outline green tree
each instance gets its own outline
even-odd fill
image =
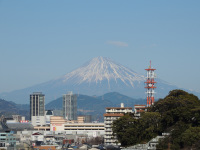
[[[140,119],[134,119],[134,114],[128,114],[124,116],[113,122],[113,133],[118,139],[122,146],[128,146],[147,142],[154,137],[164,132],[169,132],[170,136],[166,137],[165,139],[160,141],[158,148],[162,149],[166,149],[168,148],[176,150],[181,149],[187,147],[194,147],[192,148],[198,147],[200,139],[199,138],[199,134],[193,134],[195,131],[199,133],[200,121],[200,102],[197,96],[188,93],[182,90],[174,90],[169,92],[169,93],[165,98],[161,99],[148,109],[148,112],[143,113]]]
[[[126,114],[126,115],[122,117],[117,120],[114,121],[112,125],[113,135],[116,136],[119,141],[122,145],[123,146],[128,146],[133,144],[131,143],[138,143],[139,139],[140,138],[136,138],[139,136],[139,132],[137,131],[139,128],[138,120],[134,119],[133,114]]]
[[[200,149],[200,144],[199,146],[200,138],[200,127],[191,127],[189,128],[182,133],[180,137],[180,141],[184,148],[185,147],[192,147]]]

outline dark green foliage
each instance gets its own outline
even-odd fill
[[[113,122],[113,131],[122,145],[123,146],[128,146],[139,143],[143,142],[143,143],[147,142],[158,134],[160,133],[160,121],[161,117],[159,113],[155,112],[151,112],[147,113],[144,113],[140,119],[134,119],[133,114],[127,114],[124,116]]]
[[[200,127],[191,127],[189,128],[182,133],[180,137],[180,142],[181,142],[183,146],[187,147],[192,146],[190,147],[195,147],[196,144],[196,148],[200,149],[200,145],[198,144],[200,141]]]
[[[146,113],[142,114],[141,118],[137,120],[132,118],[132,115],[126,115],[113,123],[113,130],[119,141],[122,142],[123,146],[136,145],[134,144],[146,142],[160,134],[167,131],[171,135],[167,137],[161,141],[157,147],[159,149],[167,149],[169,148],[175,150],[186,148],[188,149],[192,148],[194,149],[198,149],[200,140],[200,102],[197,96],[188,93],[182,90],[174,90],[169,92],[169,94],[165,98],[158,101],[151,107],[150,107]],[[123,133],[126,134],[129,130],[133,133],[132,136],[128,134],[130,139],[133,140],[127,143],[123,141],[124,136]],[[129,123],[125,131],[121,132],[119,137],[119,131],[121,130],[116,130],[116,128],[121,129],[117,126],[122,126],[122,122],[123,125]],[[134,119],[134,124],[130,124],[127,117]],[[126,118],[126,122],[123,122],[125,118]]]
[[[116,135],[119,140],[123,146],[128,146],[133,144],[131,143],[136,143],[141,140],[140,139],[136,137],[139,137],[139,132],[136,130],[140,128],[139,127],[138,124],[139,126],[138,120],[137,120],[133,118],[133,114],[126,114],[126,115],[113,122],[113,132],[117,134]],[[133,127],[134,125],[134,129]]]

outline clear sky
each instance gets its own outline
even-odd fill
[[[158,77],[168,82],[183,88],[200,91],[200,0],[187,1],[183,0],[169,0],[165,1],[155,0],[125,0],[103,0],[99,1],[89,0],[70,1],[64,0],[34,0],[30,1],[24,0],[0,0],[0,93],[28,87],[40,83],[59,77],[77,68],[94,57],[100,56],[107,57],[141,74],[145,74],[145,68],[147,68],[151,59],[152,61],[152,66],[157,69],[156,72]]]

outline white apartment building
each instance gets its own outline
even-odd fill
[[[121,103],[121,107],[110,107],[106,108],[106,113],[104,115],[104,120],[105,130],[104,141],[105,145],[120,145],[122,144],[118,142],[115,136],[114,138],[112,135],[113,132],[112,131],[111,125],[112,127],[112,122],[117,119],[123,116],[124,116],[125,113],[132,113],[132,108],[130,107],[124,107],[124,105],[125,104]]]
[[[68,120],[77,120],[77,96],[71,92],[68,92],[68,94],[64,94],[63,97],[63,117]]]

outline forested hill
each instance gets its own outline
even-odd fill
[[[200,149],[200,101],[197,96],[193,95],[181,90],[173,90],[163,99],[161,99],[155,103],[152,107],[149,108],[148,112],[144,113],[140,119],[134,119],[132,114],[126,115],[118,120],[114,122],[113,129],[114,132],[123,146],[127,146],[134,145],[140,143],[145,143],[158,135],[160,135],[165,132],[170,133],[170,136],[166,137],[163,141],[161,141],[157,147],[159,149]]]
[[[91,96],[78,94],[77,97],[77,103],[78,115],[83,115],[81,114],[88,115],[92,115],[94,120],[96,119],[100,119],[100,121],[103,121],[103,115],[105,112],[105,108],[108,107],[120,107],[120,103],[124,103],[125,107],[131,107],[133,108],[135,104],[145,104],[147,100],[143,99],[137,99],[131,98],[125,95],[121,94],[117,92],[111,92],[109,93],[108,93],[98,97],[96,96]],[[62,110],[62,101],[63,101],[62,97],[52,101],[45,106],[46,109],[51,109],[56,110],[54,109]]]
[[[17,104],[13,102],[4,100],[5,99],[0,99],[0,116],[3,115],[7,117],[11,117],[13,115],[21,115],[26,117],[26,119],[29,119],[30,115],[29,117],[29,105],[25,104]]]

